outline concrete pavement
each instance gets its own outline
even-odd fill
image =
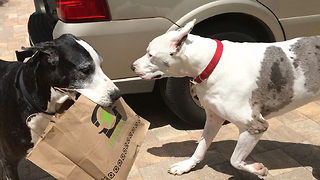
[[[237,128],[232,124],[228,124],[222,127],[209,149],[204,160],[200,163],[190,172],[181,176],[174,176],[167,173],[167,169],[173,164],[179,161],[187,159],[194,151],[200,138],[202,131],[189,126],[178,120],[176,116],[168,112],[164,113],[167,109],[162,101],[152,93],[124,97],[130,106],[140,115],[151,122],[151,126],[128,178],[130,180],[180,180],[210,179],[222,180],[226,179],[235,180],[252,180],[261,179],[256,176],[235,169],[230,165],[229,160],[235,146],[238,133]],[[320,179],[320,102],[314,102],[279,117],[269,120],[270,127],[248,158],[249,160],[262,162],[269,170],[269,175],[263,179],[272,180],[309,180]],[[33,0],[11,0],[1,5],[2,0],[0,0],[0,58],[7,60],[15,60],[14,50],[19,50],[21,46],[29,46],[29,40],[26,26],[29,15],[34,12]],[[55,179],[28,161],[24,160],[20,163],[19,172],[21,179],[36,180],[40,179],[43,180]]]

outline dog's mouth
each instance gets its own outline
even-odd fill
[[[164,76],[160,75],[157,75],[151,78],[152,80],[156,79],[160,79]]]
[[[151,76],[153,75],[149,74],[143,74],[145,75],[138,74],[139,76],[140,77],[145,80],[154,80],[163,78],[163,75],[159,74]]]

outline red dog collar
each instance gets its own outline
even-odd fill
[[[193,81],[197,82],[195,83],[200,83],[204,80],[207,79],[214,70],[218,63],[222,54],[223,50],[223,44],[218,40],[214,39],[212,39],[216,41],[217,45],[216,51],[213,57],[207,66],[202,72],[201,74],[196,77]]]

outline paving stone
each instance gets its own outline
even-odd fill
[[[183,180],[190,179],[194,180],[217,179],[214,173],[211,173],[212,169],[210,168],[199,169],[193,170],[187,173],[180,176],[175,176],[171,174],[168,173],[168,168],[173,164],[177,162],[182,160],[182,158],[175,158],[175,159],[165,162],[163,162],[146,167],[142,168],[140,168],[140,172],[145,180],[149,179],[156,180]]]
[[[139,170],[135,164],[134,164],[131,169],[129,173],[128,178],[129,179],[134,180],[132,179],[142,178],[140,172],[139,174]]]
[[[306,140],[306,138],[305,138],[295,131],[288,127],[284,125],[281,126],[273,127],[272,127],[267,130],[263,135],[261,139],[253,151],[252,154],[263,152],[279,148],[284,146],[288,146],[291,142],[300,143]]]
[[[168,173],[168,169],[173,163],[174,165],[174,161],[165,161],[167,162],[163,162],[152,165],[145,167],[139,169],[140,172],[143,178],[146,179],[161,180],[166,179],[170,180],[171,179],[184,179],[188,174],[181,176],[175,176]]]
[[[300,134],[300,135],[304,137],[310,142],[315,145],[320,145],[320,124],[316,123],[316,122],[309,119],[307,120],[298,122],[289,124],[288,127]]]
[[[202,135],[203,129],[197,129],[195,130],[188,130],[187,133],[189,134],[193,134],[196,133],[201,135],[199,137]]]
[[[226,125],[223,125],[217,134],[213,141],[216,142],[216,141],[233,140],[237,140],[239,135],[239,131],[237,127],[234,124],[230,123]]]
[[[184,130],[180,130],[172,128],[170,125],[165,125],[165,126],[157,128],[158,129],[152,129],[152,131],[159,141],[165,141],[171,139],[172,139],[183,136],[188,135],[188,133]]]
[[[278,141],[283,142],[294,142],[299,143],[305,141],[306,139],[300,135],[300,134],[288,127],[283,125],[284,126],[271,127],[273,128],[268,129],[262,137],[262,139]]]
[[[228,179],[233,176],[231,176],[231,175],[220,172],[216,169],[215,168],[219,165],[213,166],[215,165],[206,165],[202,167],[200,167],[196,166],[195,169],[199,168],[199,173],[201,173],[201,180],[203,179],[206,180],[211,180],[215,179],[216,180]]]
[[[280,121],[276,118],[270,118],[272,119],[268,119],[267,121],[269,125],[269,129],[270,128],[276,127],[284,125],[283,122]]]
[[[282,180],[316,180],[318,179],[314,177],[307,169],[303,168],[298,168],[294,170],[289,173],[284,173],[274,177],[277,179]]]
[[[217,149],[217,151],[221,153],[221,155],[225,157],[226,159],[230,159],[231,156],[233,152],[237,142],[236,140],[225,140],[227,141],[223,141],[213,142],[210,147],[210,148],[212,147]]]
[[[291,143],[293,144],[290,145],[282,148],[283,151],[291,157],[293,158],[303,166],[305,167],[315,174],[316,174],[320,175],[320,147],[310,144]]]
[[[229,162],[225,162],[217,165],[212,166],[212,168],[216,171],[215,175],[217,178],[215,179],[223,180],[221,179],[244,180],[262,180],[259,177],[250,173],[238,170],[233,167]]]
[[[285,124],[289,124],[295,122],[306,120],[308,119],[307,117],[297,110],[292,110],[294,111],[291,111],[281,116],[276,117],[276,119],[277,119],[283,123]]]
[[[194,140],[188,140],[190,141],[177,142],[173,142],[164,144],[163,147],[168,153],[170,156],[171,157],[191,157],[195,150],[198,144],[198,142]]]
[[[287,173],[292,171],[301,166],[296,160],[289,156],[280,149],[275,149],[277,150],[273,150],[250,156],[257,162],[260,162],[264,164],[269,170],[269,173],[274,177],[280,174]]]
[[[139,151],[139,153],[134,164],[139,168],[147,166],[168,160],[169,156],[168,152],[163,148],[162,149],[162,145],[154,135],[152,132],[153,131],[148,131],[146,135],[145,139]]]
[[[215,150],[211,150],[209,149],[206,153],[205,157],[204,158],[199,164],[199,165],[202,164],[210,165],[210,166],[223,163],[225,162],[229,162],[229,159],[225,158],[219,151]]]
[[[16,60],[14,50],[20,50],[21,46],[30,46],[28,38],[27,24],[29,15],[30,15],[35,11],[34,9],[33,0],[11,0],[1,6],[0,7],[0,20],[1,18],[0,25],[0,42],[6,44],[6,48],[5,51],[1,50],[0,53],[0,59],[3,59],[11,61]],[[23,38],[17,38],[21,36]]]
[[[128,179],[126,180],[143,180],[145,179],[141,176],[137,177],[128,177]]]
[[[320,106],[319,104],[315,102],[312,102],[308,104],[297,109],[297,111],[298,111],[309,118],[319,123],[320,123]]]

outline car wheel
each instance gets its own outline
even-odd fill
[[[202,108],[199,100],[196,94],[195,87],[189,80],[191,79],[187,77],[185,78],[167,78],[167,80],[159,83],[160,91],[164,100],[170,109],[182,120],[192,125],[199,127],[203,127],[205,123],[206,117],[204,109]],[[206,37],[221,40],[227,40],[239,42],[250,42],[257,41],[253,33],[243,27],[237,25],[232,23],[223,24],[224,29],[220,31],[216,29],[210,33],[207,28],[206,31],[194,33]],[[219,27],[218,25],[214,27]]]
[[[28,24],[28,28],[30,45],[33,45],[42,42],[49,41],[53,39],[52,33],[53,31],[53,27],[49,22],[44,14],[39,14],[33,13],[29,18]]]
[[[189,82],[190,78],[187,77],[183,78],[170,78],[163,80],[159,85],[161,94],[165,102],[172,112],[173,112],[182,120],[194,126],[202,128],[204,126],[205,118],[206,118],[204,110],[201,106],[200,102],[197,97],[195,90],[194,85]]]

